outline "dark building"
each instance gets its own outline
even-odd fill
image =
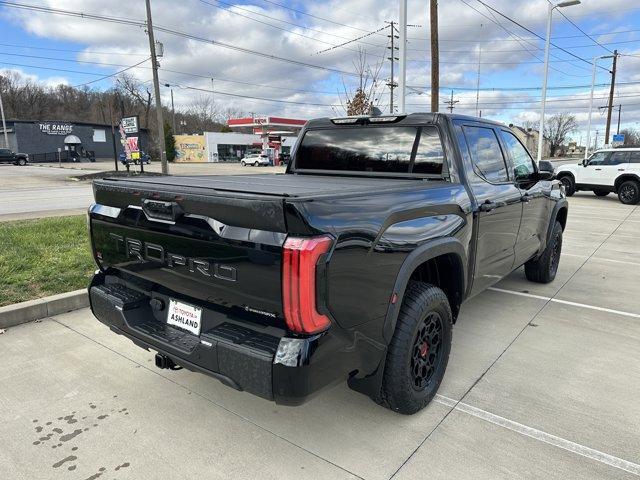
[[[96,159],[114,159],[114,144],[110,125],[93,123],[56,121],[6,120],[9,143],[9,148],[16,152],[29,154],[30,161],[52,160],[57,157],[58,149],[62,152],[76,152],[80,155],[84,152],[92,152]],[[138,136],[140,150],[149,151],[149,137],[147,129],[140,129],[139,133],[128,136]],[[115,146],[117,155],[124,151],[120,138],[120,134],[116,126],[115,133]]]

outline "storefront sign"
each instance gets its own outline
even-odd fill
[[[121,121],[121,125],[124,130],[125,134],[134,134],[139,132],[138,123],[138,116],[133,116],[131,117],[124,117]]]
[[[70,123],[42,122],[44,123],[39,123],[39,127],[42,133],[50,135],[67,135],[73,132],[73,125]]]
[[[206,162],[208,161],[205,150],[205,139],[203,135],[176,135],[175,138],[176,157],[175,161],[187,163],[192,162]]]
[[[127,136],[126,141],[128,147],[128,151],[131,153],[140,151],[139,150],[138,139],[138,137],[128,137]]]

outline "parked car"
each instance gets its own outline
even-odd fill
[[[241,165],[244,166],[250,165],[251,166],[270,166],[271,162],[268,155],[264,154],[249,154],[241,159]]]
[[[597,150],[589,158],[578,164],[561,165],[556,170],[556,176],[563,183],[567,195],[571,196],[577,191],[591,191],[597,196],[605,196],[612,192],[617,194],[620,201],[625,204],[636,205],[640,200],[640,148],[613,148]]]
[[[562,188],[549,171],[541,171],[510,128],[489,120],[458,115],[426,114],[312,120],[306,124],[284,175],[189,176],[99,179],[92,183],[96,202],[88,211],[92,251],[99,268],[89,287],[91,307],[96,318],[143,348],[155,350],[158,368],[183,367],[210,375],[231,387],[286,405],[297,405],[326,386],[342,381],[386,407],[404,414],[414,414],[430,402],[441,384],[450,354],[453,327],[463,301],[491,286],[523,264],[527,279],[544,284],[554,280],[558,268],[568,207]]]
[[[129,161],[129,163],[133,163],[135,165],[139,165],[141,161],[145,164],[150,164],[151,162],[151,157],[145,152],[141,151],[140,154],[140,160],[136,159]],[[119,156],[119,161],[124,165],[126,165],[128,161],[127,162],[126,154],[124,153],[120,153]]]
[[[15,165],[23,166],[27,164],[29,159],[28,154],[20,153],[14,153],[12,150],[4,148],[5,149],[0,149],[0,163],[11,163]]]

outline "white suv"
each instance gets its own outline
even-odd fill
[[[596,151],[587,159],[577,165],[573,164],[563,165],[556,169],[556,176],[564,185],[567,196],[571,196],[577,191],[592,191],[598,196],[605,196],[612,192],[617,193],[620,201],[625,204],[637,204],[640,200],[640,148],[610,148]]]
[[[270,166],[270,161],[269,156],[265,154],[250,154],[241,159],[241,166],[248,166],[246,165],[257,166]]]

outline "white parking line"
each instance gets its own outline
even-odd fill
[[[599,257],[591,257],[590,260],[597,260],[610,262],[623,264],[628,265],[633,265],[640,266],[640,262],[625,261]],[[573,254],[564,252],[561,254],[564,255],[584,258],[589,256],[587,255]]]
[[[463,412],[493,424],[540,441],[557,447],[593,460],[627,472],[640,477],[640,465],[605,453],[537,429],[516,422],[486,411],[441,395],[437,393],[436,398],[437,402],[449,407]]]
[[[488,290],[532,298],[563,304],[605,312],[636,318],[640,318],[640,314],[622,311],[580,303],[543,296],[494,287],[489,287]]]

